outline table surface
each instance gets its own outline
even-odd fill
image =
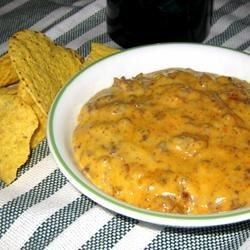
[[[76,190],[67,180],[59,170],[50,153],[46,139],[33,150],[29,160],[18,173],[18,179],[8,187],[0,182],[0,249],[137,249],[250,249],[250,220],[232,225],[220,226],[208,228],[187,229],[175,228],[152,225],[116,214],[101,207]],[[105,0],[97,0],[84,7],[84,1],[36,0],[0,0],[0,55],[7,51],[7,41],[11,34],[22,29],[31,29],[43,32],[59,44],[75,49],[83,56],[87,55],[92,41],[98,42],[117,47],[107,34],[105,20]],[[215,0],[214,6],[213,23],[210,34],[204,43],[218,46],[231,48],[241,51],[250,51],[250,0]]]

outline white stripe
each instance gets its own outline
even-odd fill
[[[11,11],[20,6],[29,1],[30,0],[15,0],[17,1],[13,1],[7,4],[0,8],[0,16],[1,16]]]
[[[213,6],[214,4],[213,8],[214,10],[218,10],[220,8],[224,5],[228,3],[228,0],[221,0],[219,1],[213,1]]]
[[[48,36],[53,40],[54,40],[74,27],[81,22],[85,20],[94,14],[99,10],[105,7],[105,1],[101,0],[98,0],[93,3],[85,7],[78,12],[72,15],[68,18],[66,19],[54,26],[46,32],[44,33]],[[53,20],[48,20],[51,18],[51,14],[50,14],[42,19],[43,20],[47,20],[47,25],[48,25],[56,20],[57,20],[57,16],[54,13],[55,17],[54,16]],[[7,42],[5,42],[0,45],[0,55],[6,52],[7,50]],[[30,29],[35,29],[38,31],[40,31],[39,27],[41,27],[41,22],[43,21],[38,21],[38,22],[31,26]]]
[[[77,7],[82,7],[87,5],[93,2],[94,1],[96,0],[77,0],[76,2],[72,4],[72,6]]]
[[[236,10],[228,15],[223,16],[217,20],[217,22],[212,26],[211,31],[207,39],[205,40],[207,41],[214,37],[215,36],[220,34],[226,30],[231,24],[238,20],[242,19],[248,15],[249,15],[250,3],[250,2],[242,6]]]
[[[70,250],[78,249],[93,235],[105,224],[110,220],[111,220],[114,215],[113,213],[99,206],[95,206],[80,217],[60,234],[46,249],[72,249]]]
[[[10,185],[0,191],[0,206],[1,206],[9,201],[10,201],[27,192],[40,182],[50,174],[57,168],[57,166],[55,162],[52,158],[51,154],[42,159],[38,164],[37,164],[31,168],[26,172],[20,176],[17,180]]]
[[[46,36],[47,34],[50,38],[55,39],[61,35],[65,33],[70,30],[78,24],[84,20],[85,20],[94,14],[100,9],[105,7],[104,1],[102,0],[98,0],[91,4],[85,7],[75,14],[69,17],[68,19],[64,20],[46,32]],[[98,9],[97,7],[98,4]]]
[[[81,45],[97,36],[103,34],[103,33],[106,29],[106,22],[103,22],[94,28],[85,33],[74,40],[67,44],[67,47],[74,49],[76,49],[80,47]]]
[[[142,222],[138,224],[132,229],[116,244],[112,250],[128,250],[126,249],[133,250],[143,250],[159,233],[164,227],[162,226],[158,226]]]
[[[37,228],[41,225],[41,223],[49,217],[58,210],[74,200],[81,195],[80,193],[74,189],[72,185],[68,183],[53,195],[37,204],[28,209],[13,223],[9,229],[3,236],[0,241],[0,246],[4,246],[6,250],[7,249],[15,250],[20,249],[25,243],[32,235]]]
[[[246,242],[238,249],[240,250],[250,250],[250,238],[248,238]]]
[[[47,27],[60,18],[64,15],[71,11],[71,8],[64,7],[60,7],[62,8],[57,9],[38,21],[38,22],[31,26],[29,29],[33,30],[40,31],[45,28]],[[5,42],[0,45],[0,54],[3,54],[6,50],[7,52],[7,42]]]
[[[249,3],[244,3],[246,4],[239,4],[239,7],[236,9],[231,13],[226,13],[226,15],[220,17],[217,21],[224,18],[228,18],[234,21],[243,18],[243,16],[241,15],[247,16],[248,13],[249,15],[249,9],[246,8],[249,8]],[[214,2],[216,2],[215,0]]]
[[[250,26],[247,26],[246,28],[236,35],[232,37],[223,44],[223,46],[231,48],[235,48],[234,49],[238,47],[242,44],[243,44],[248,41],[249,41],[250,37]]]
[[[62,7],[53,11],[49,14],[48,15],[41,19],[36,23],[32,26],[31,27],[32,30],[40,31],[45,28],[49,26],[51,24],[65,15],[72,10],[71,8],[67,7]]]
[[[4,54],[7,50],[7,42],[5,42],[1,44],[0,47],[0,55]]]

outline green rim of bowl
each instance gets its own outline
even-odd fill
[[[128,51],[134,50],[140,48],[174,44],[193,45],[198,46],[211,47],[219,49],[228,50],[234,52],[243,54],[248,55],[247,53],[238,51],[228,48],[224,48],[211,45],[202,44],[198,44],[190,43],[192,44],[182,43],[161,43],[157,44],[140,46],[121,51],[101,59],[95,62],[87,67],[83,69],[70,79],[64,87],[60,90],[55,99],[50,110],[48,118],[48,134],[49,146],[51,147],[51,151],[55,158],[59,161],[60,165],[73,180],[77,183],[83,188],[86,189],[93,194],[106,201],[113,204],[115,207],[119,207],[137,213],[146,215],[151,217],[158,218],[173,219],[178,220],[199,221],[229,218],[237,217],[243,215],[250,214],[250,208],[242,208],[230,211],[217,213],[218,214],[194,215],[186,215],[170,213],[166,213],[148,210],[140,208],[134,206],[116,199],[106,194],[99,190],[93,185],[89,185],[85,183],[82,179],[75,175],[68,165],[64,160],[57,146],[54,134],[53,123],[54,125],[54,118],[57,107],[64,94],[67,89],[74,81],[80,74],[101,61],[106,59]]]

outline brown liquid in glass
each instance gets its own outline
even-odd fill
[[[210,27],[212,11],[212,4],[213,0],[107,0],[107,21],[108,33],[113,40],[120,45],[125,48],[144,44],[148,44],[162,42],[202,42],[206,37],[209,31]]]

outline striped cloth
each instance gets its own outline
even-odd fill
[[[47,141],[45,139],[38,147],[34,149],[28,162],[18,173],[18,178],[14,183],[7,187],[0,181],[0,249],[122,249],[134,250],[141,249],[239,249],[243,250],[250,249],[250,221],[229,225],[209,228],[191,229],[174,228],[152,225],[113,213],[101,207],[80,193],[70,184],[57,167],[48,149]],[[84,0],[77,1],[43,0],[0,0],[0,55],[5,53],[7,49],[6,42],[9,36],[18,30],[27,28],[44,32],[59,44],[76,49],[83,55],[88,54],[91,42],[95,41],[113,46],[117,46],[108,36],[106,32],[105,15],[105,0],[97,0],[84,7]],[[250,51],[250,0],[215,0],[214,7],[213,24],[210,34],[204,43],[232,48],[242,51]]]

